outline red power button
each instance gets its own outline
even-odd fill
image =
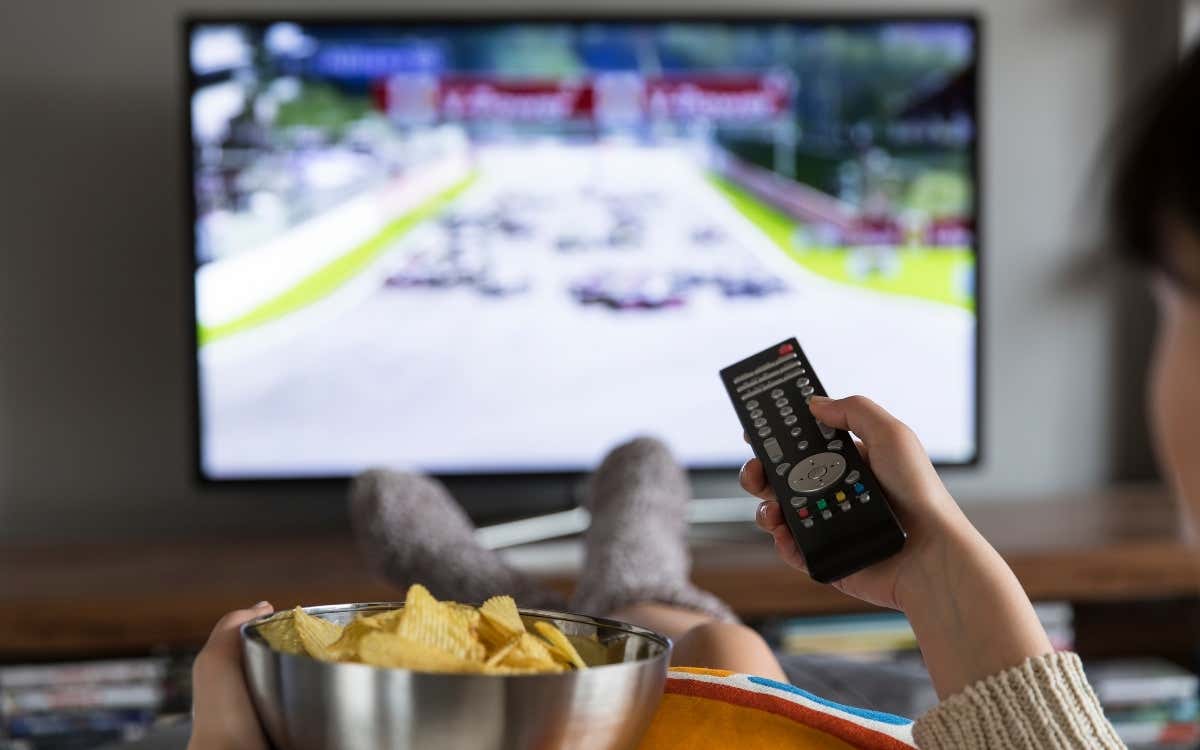
[[[783,355],[792,353],[794,351],[794,347],[789,343],[785,343],[779,347],[779,354]]]

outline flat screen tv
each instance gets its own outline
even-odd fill
[[[970,17],[925,17],[402,20],[388,19],[190,18],[185,25],[192,301],[199,474],[207,481],[340,478],[377,465],[416,468],[440,475],[569,474],[590,468],[613,443],[639,433],[660,435],[692,470],[735,466],[749,454],[717,374],[720,368],[787,337],[796,335],[835,395],[866,393],[911,424],[940,465],[970,464],[979,458],[979,310],[978,27]]]

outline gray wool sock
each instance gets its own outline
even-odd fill
[[[586,538],[586,558],[580,581],[570,603],[573,611],[600,616],[636,602],[652,601],[704,612],[725,621],[738,621],[727,605],[715,596],[694,586],[689,580],[690,558],[686,542],[686,505],[691,493],[686,475],[662,442],[645,436],[619,446],[610,452],[592,477],[585,503],[592,515]]]
[[[511,594],[520,606],[564,610],[565,601],[562,596],[539,588],[523,575],[506,564],[496,552],[480,545],[475,537],[475,528],[466,514],[441,483],[422,475],[374,469],[355,478],[350,493],[350,515],[359,547],[371,566],[384,578],[403,590],[413,583],[422,583],[436,598],[478,604],[494,595]]]

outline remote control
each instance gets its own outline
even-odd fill
[[[907,536],[891,509],[877,480],[861,457],[848,432],[832,428],[817,421],[807,407],[808,397],[827,394],[794,337],[722,370],[720,375],[753,449],[776,496],[789,529],[805,559],[811,578],[823,583],[833,582],[893,555],[901,549]]]

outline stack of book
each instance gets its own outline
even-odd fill
[[[1089,663],[1084,668],[1107,716],[1124,742],[1131,748],[1193,748],[1200,740],[1200,703],[1197,698],[1200,681],[1194,674],[1163,659],[1127,659]]]
[[[141,735],[154,722],[166,698],[167,660],[155,658],[0,667],[0,739],[0,746],[37,749],[93,747],[110,741],[132,739]]]
[[[836,655],[862,660],[888,660],[917,651],[917,640],[905,617],[898,612],[878,613],[837,616],[793,618],[775,622],[765,628],[768,637],[783,653]],[[1052,643],[1056,650],[1071,650],[1074,644],[1073,613],[1069,603],[1050,602],[1035,604],[1035,610]]]

